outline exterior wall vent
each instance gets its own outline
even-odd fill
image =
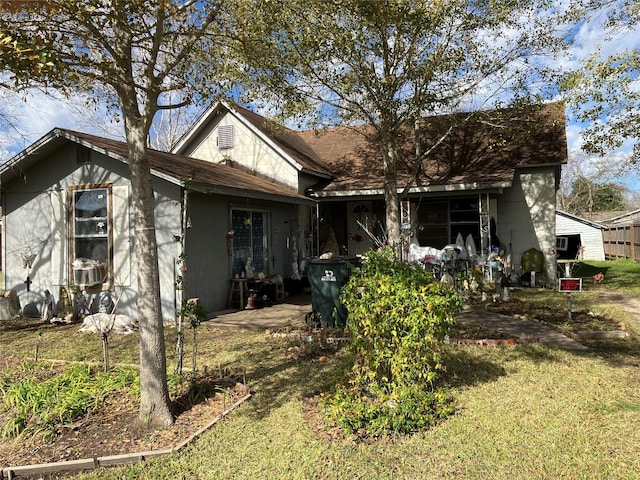
[[[234,132],[233,125],[222,125],[218,127],[218,148],[221,150],[226,149],[230,149],[234,147]]]
[[[80,145],[79,144],[76,148],[76,163],[79,164],[86,164],[90,162],[91,160],[91,149],[87,147]]]

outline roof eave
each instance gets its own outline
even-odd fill
[[[430,186],[414,187],[409,190],[408,194],[420,194],[435,193],[458,192],[488,190],[496,190],[501,191],[512,186],[512,181],[501,181],[499,182],[481,182],[463,183],[443,185],[434,185]],[[328,198],[347,197],[384,195],[384,189],[358,189],[334,191],[325,191],[319,190],[316,193],[319,198]],[[398,189],[398,193],[402,193],[403,189]]]
[[[215,194],[248,198],[259,200],[272,201],[277,201],[287,203],[293,203],[301,205],[314,206],[316,205],[317,201],[311,198],[305,197],[301,195],[280,195],[271,193],[228,187],[214,186],[206,184],[191,184],[190,188],[201,193],[208,194]]]
[[[70,132],[61,129],[61,136],[69,140],[91,149],[108,157],[119,161],[125,164],[128,164],[128,157],[98,146],[88,140],[78,137]],[[180,185],[182,181],[180,178],[163,172],[151,167],[150,172],[154,176],[174,184]]]
[[[555,213],[565,217],[594,228],[597,228],[602,230],[607,228],[606,226],[572,214],[568,212],[558,209],[557,208]]]

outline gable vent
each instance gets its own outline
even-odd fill
[[[218,145],[219,149],[229,149],[234,147],[234,135],[233,125],[224,125],[218,127]]]
[[[79,144],[76,148],[76,163],[79,164],[85,164],[90,162],[91,158],[91,151],[92,150],[87,147],[80,145]]]

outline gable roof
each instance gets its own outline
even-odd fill
[[[451,127],[450,134],[423,160],[411,193],[510,187],[517,168],[550,165],[558,166],[567,162],[567,153],[564,110],[560,103],[544,105],[540,110],[528,109],[454,114],[422,119],[421,136],[425,149],[437,143]],[[381,151],[379,145],[367,139],[375,133],[370,126],[329,128],[322,131],[305,131],[297,133],[316,153],[319,159],[327,164],[336,177],[329,185],[318,185],[317,193],[320,197],[382,193],[384,177]],[[398,143],[406,159],[412,159],[415,146],[412,128],[406,125]],[[398,164],[398,183],[400,190],[410,178],[413,167],[409,160]],[[498,117],[519,127],[502,128],[486,119],[490,117]]]
[[[222,112],[227,111],[265,142],[281,153],[282,157],[287,161],[289,161],[300,171],[329,179],[333,176],[326,165],[318,159],[316,154],[295,131],[271,121],[260,115],[246,108],[220,101],[210,108],[198,119],[194,125],[178,142],[172,151],[179,153],[205,129],[209,127],[211,121]]]
[[[152,174],[179,185],[189,178],[191,188],[208,193],[215,193],[298,203],[313,204],[313,200],[288,187],[258,177],[226,165],[209,162],[175,154],[149,149],[148,154]],[[21,176],[33,164],[39,161],[48,153],[58,148],[65,142],[71,141],[100,153],[127,163],[128,149],[125,142],[69,130],[56,128],[6,163],[0,169],[0,183],[7,183]]]
[[[636,209],[629,211],[620,213],[619,211],[617,215],[613,216],[611,212],[608,213],[608,215],[604,215],[600,222],[607,224],[613,224],[632,223],[640,217],[640,209]]]
[[[586,219],[570,213],[557,209],[555,214],[561,216],[573,221],[584,224],[593,228],[602,230],[608,228],[603,225]]]

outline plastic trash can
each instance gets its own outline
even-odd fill
[[[360,257],[335,257],[330,259],[308,259],[306,263],[306,272],[311,288],[313,312],[319,315],[321,327],[328,328],[338,327],[342,328],[346,325],[347,315],[346,307],[340,301],[340,292],[342,288],[348,281],[350,274],[350,268],[360,266]]]

